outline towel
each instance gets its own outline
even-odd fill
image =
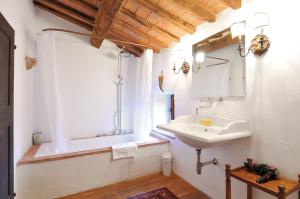
[[[113,160],[121,159],[122,158],[126,158],[135,157],[137,153],[137,144],[134,142],[126,142],[128,143],[124,143],[116,144],[112,145],[112,152]]]

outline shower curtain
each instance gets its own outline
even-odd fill
[[[65,125],[65,117],[59,90],[58,83],[56,62],[55,47],[55,36],[53,32],[44,32],[38,36],[37,43],[38,67],[36,72],[38,84],[40,89],[42,90],[41,95],[41,99],[44,106],[44,110],[39,111],[39,116],[46,120],[46,125],[48,127],[43,130],[49,132],[42,132],[47,133],[51,135],[51,137],[55,152],[58,153],[68,152],[70,145],[70,140],[66,132]]]
[[[147,49],[141,57],[139,61],[138,69],[137,86],[136,100],[135,113],[134,127],[135,139],[138,140],[142,140],[147,138],[150,134],[152,129],[151,104],[151,99],[152,77],[152,67],[153,51],[148,49]]]

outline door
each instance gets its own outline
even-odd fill
[[[14,73],[13,69],[14,61],[14,31],[2,15],[0,12],[0,199],[4,199],[13,198],[14,194],[14,176],[13,143],[13,81]]]

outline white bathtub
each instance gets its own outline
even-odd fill
[[[18,165],[16,171],[16,179],[18,199],[51,199],[115,183],[155,173],[161,172],[161,155],[170,152],[169,142],[150,137],[145,140],[137,141],[138,147],[137,157],[117,160],[112,160],[112,155],[110,145],[123,142],[133,141],[133,134],[127,135],[121,135],[75,140],[71,140],[72,149],[68,154],[55,154],[51,143],[42,144],[36,154],[32,156],[32,160]]]
[[[70,153],[84,151],[93,150],[102,148],[111,147],[112,145],[127,142],[135,142],[138,144],[144,142],[151,142],[156,140],[156,139],[150,136],[142,140],[138,140],[138,141],[134,140],[134,134],[122,134],[124,135],[103,136],[101,137],[87,138],[72,140],[70,142],[70,147],[69,151],[64,153]],[[43,143],[35,155],[36,158],[40,157],[56,155],[61,154],[59,153],[55,153],[54,148],[52,143]]]

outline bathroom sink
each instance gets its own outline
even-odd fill
[[[210,118],[212,121],[212,126],[204,126],[199,123],[195,123],[195,118],[191,116],[179,116],[168,124],[162,124],[157,126],[157,128],[174,133],[178,139],[187,144],[195,148],[201,149],[206,148],[217,146],[219,145],[233,142],[235,140],[246,138],[251,136],[249,129],[248,121],[242,120],[232,120],[223,118],[216,116],[211,116]]]

